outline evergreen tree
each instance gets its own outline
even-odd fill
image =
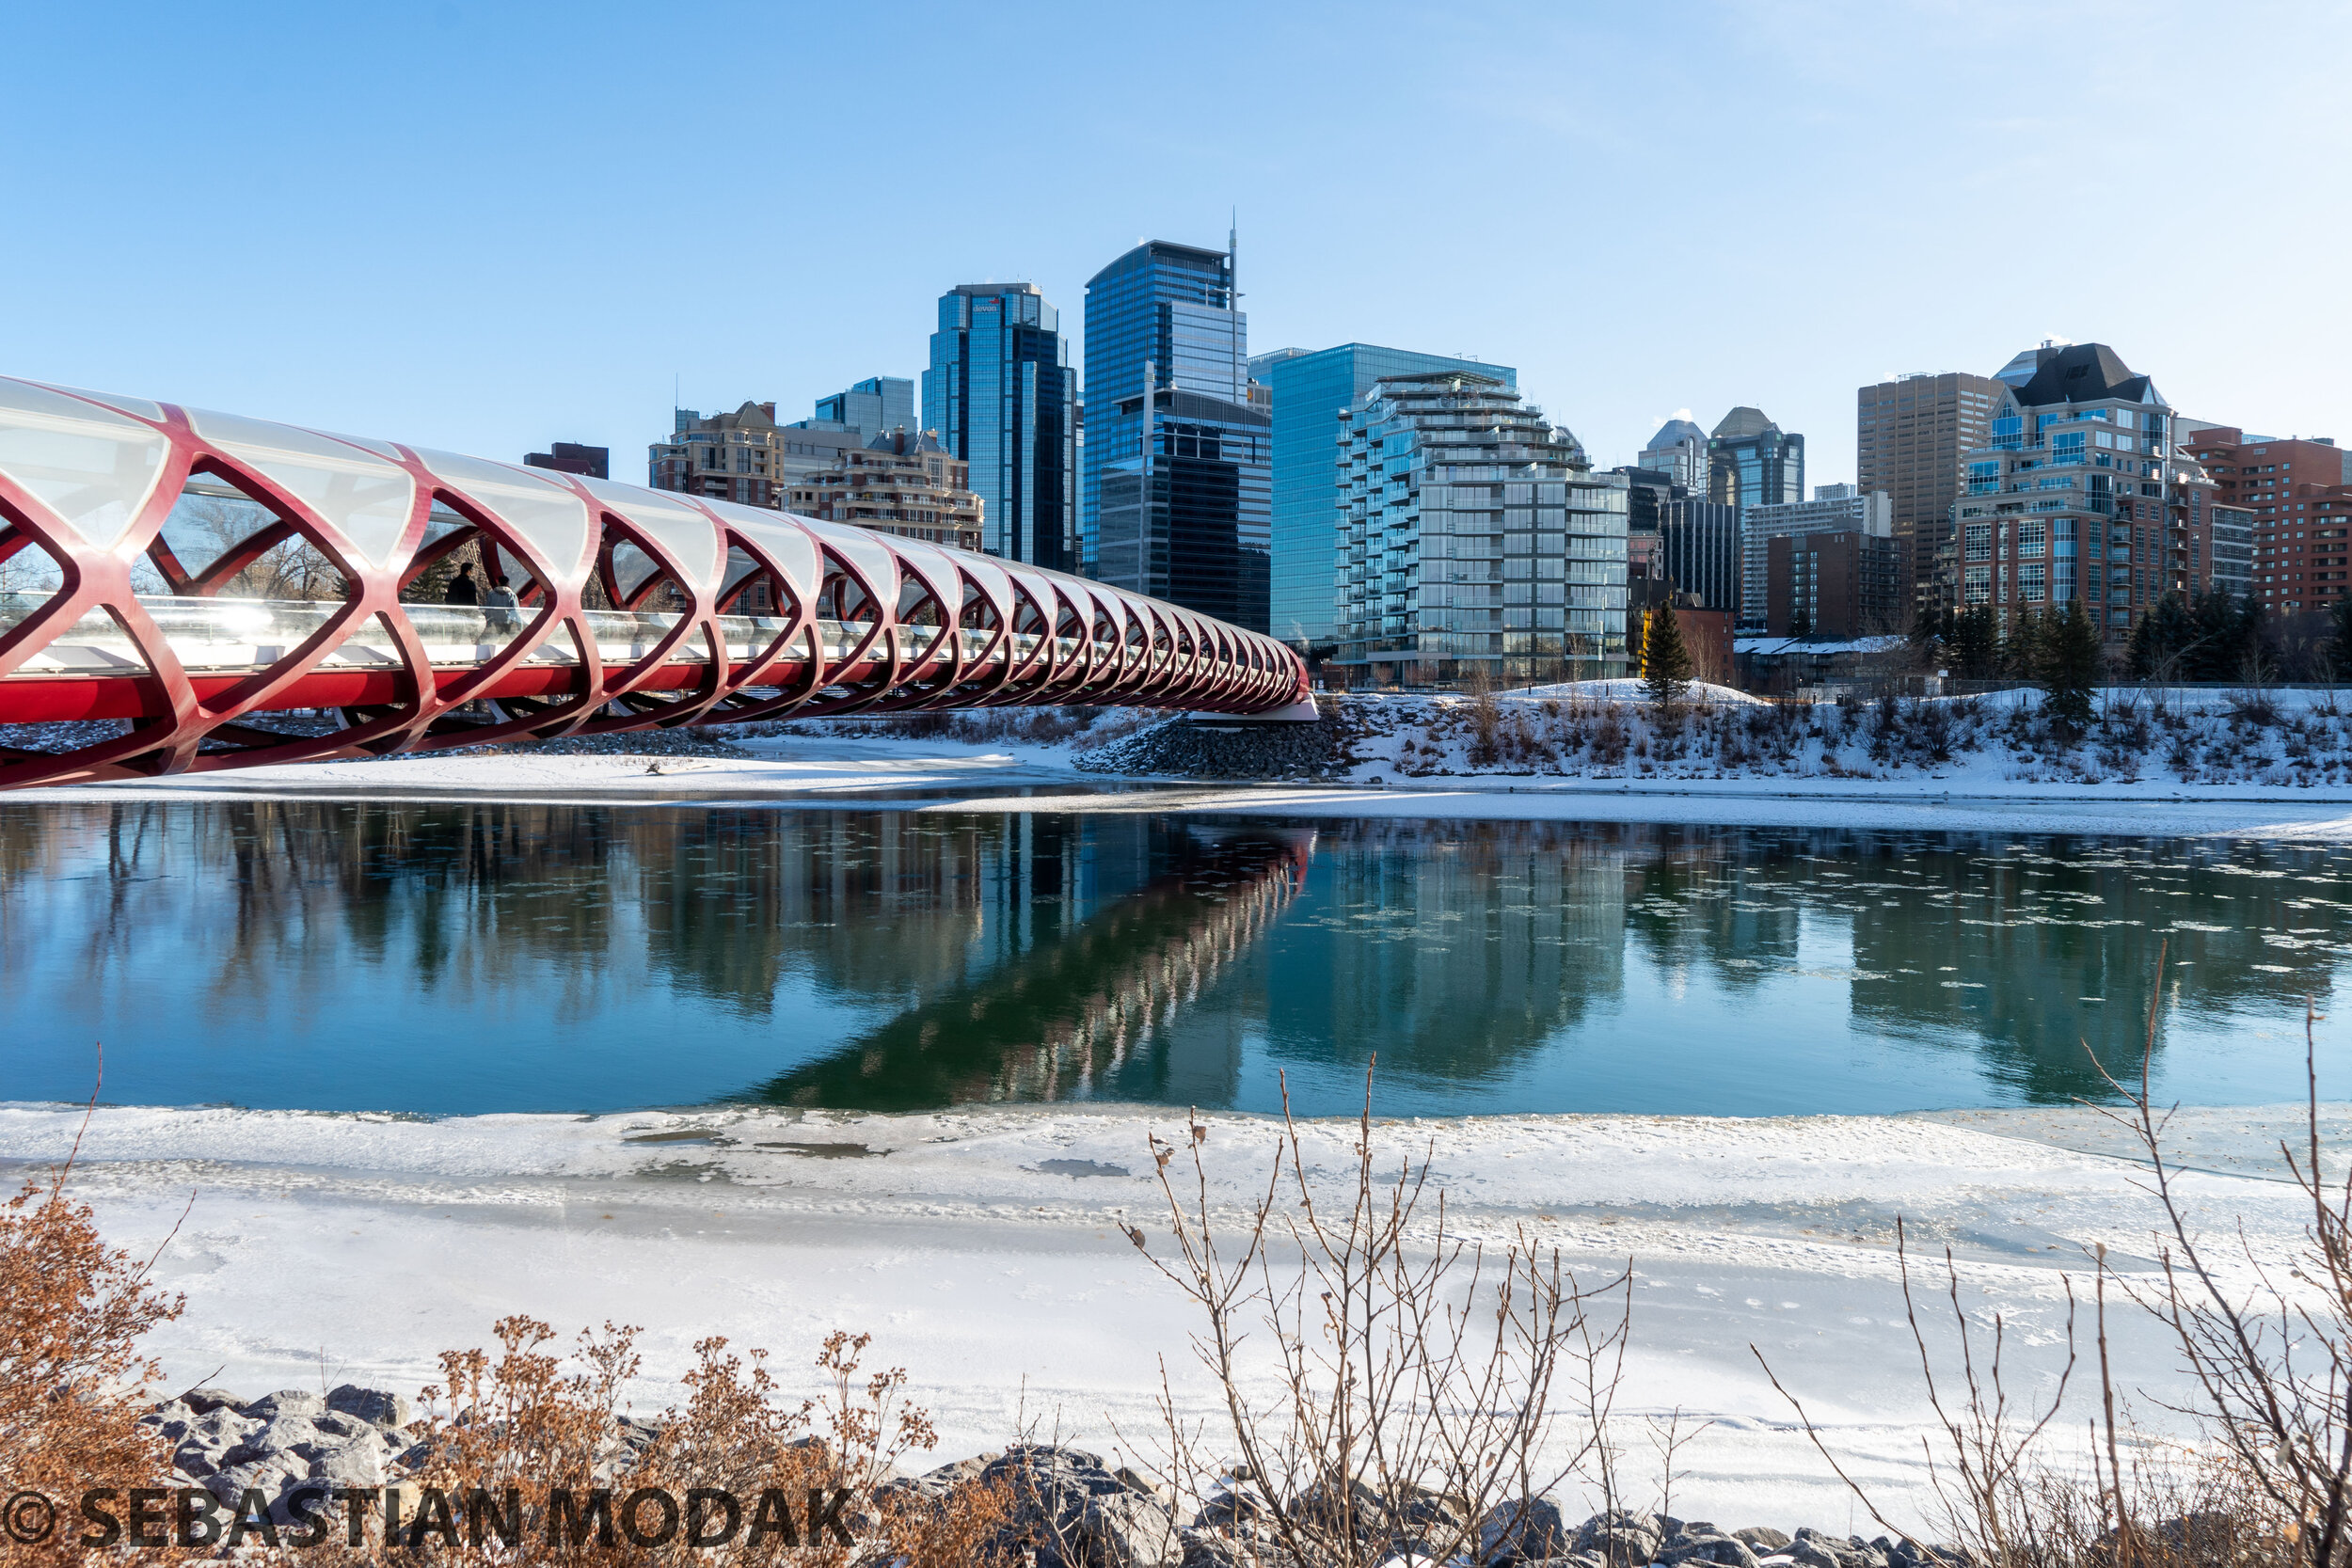
[[[2054,617],[2038,680],[2044,694],[2042,710],[2055,731],[2070,740],[2079,737],[2091,722],[2091,696],[2100,677],[2103,656],[2099,632],[2086,610],[2083,599],[2072,599],[2063,617]]]
[[[2016,678],[2031,681],[2037,679],[2045,658],[2047,638],[2044,618],[2039,608],[2027,607],[2017,611],[2013,617],[2002,644],[2004,673]]]
[[[1994,678],[1998,673],[2000,661],[1999,628],[1995,613],[1990,605],[1979,605],[1961,611],[1953,618],[1950,644],[1954,674],[1963,679],[1981,680]]]
[[[2327,651],[2333,678],[2340,680],[2352,676],[2352,594],[2336,597],[2329,609],[2331,635]]]
[[[1643,644],[1643,669],[1650,698],[1663,707],[1677,702],[1692,673],[1693,663],[1671,607],[1661,607],[1652,610],[1646,614]]]
[[[2146,611],[2133,628],[2128,646],[2132,674],[2141,678],[2185,678],[2185,667],[2194,656],[2201,633],[2187,602],[2177,593],[2167,593]]]
[[[2239,598],[2220,589],[2199,594],[2189,612],[2196,631],[2180,673],[2182,678],[2202,681],[2232,681],[2241,676],[2260,637],[2262,612],[2258,602],[2251,597]]]

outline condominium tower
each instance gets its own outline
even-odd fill
[[[1349,343],[1320,351],[1283,350],[1247,362],[1250,377],[1271,391],[1271,634],[1296,644],[1327,644],[1337,629],[1331,566],[1334,531],[1346,515],[1341,487],[1348,461],[1348,450],[1334,443],[1334,420],[1383,379],[1424,372],[1464,372],[1517,388],[1517,372],[1511,367],[1360,343]]]
[[[1461,680],[1481,670],[1505,680],[1615,677],[1626,671],[1626,488],[1622,475],[1597,475],[1572,434],[1552,426],[1499,376],[1457,372],[1384,377],[1333,422],[1333,439],[1344,444],[1344,515],[1333,535],[1331,559],[1338,624],[1335,666],[1353,684]]]
[[[1963,606],[1991,605],[2004,611],[2060,608],[2080,597],[2111,639],[2120,638],[2158,596],[2188,587],[2185,526],[2175,527],[2176,491],[2192,482],[2169,462],[2172,412],[2148,376],[2134,373],[2110,348],[2097,343],[2045,347],[2014,383],[2005,372],[1983,448],[1964,453],[1963,493],[1953,507],[1956,541],[1938,561],[1939,590]]]
[[[1892,544],[1892,504],[1884,493],[1861,494],[1854,485],[1842,483],[1818,486],[1813,500],[1748,507],[1741,514],[1740,625],[1759,627],[1772,623],[1769,564],[1772,539],[1846,533]],[[1866,628],[1872,634],[1903,630],[1899,615],[1874,589],[1867,607],[1880,622]]]
[[[1076,497],[1078,436],[1077,382],[1058,324],[1058,311],[1029,283],[961,285],[941,296],[922,387],[922,428],[936,433],[945,450],[968,466],[970,488],[983,500],[985,546],[993,555],[1055,569],[1075,571],[1078,565]]]

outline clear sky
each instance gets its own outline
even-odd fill
[[[1872,3],[1104,6],[156,4],[1,7],[0,371],[508,458],[561,438],[612,446],[617,477],[643,480],[644,445],[667,430],[673,388],[700,409],[772,397],[787,418],[856,377],[919,373],[939,293],[959,282],[1027,277],[1081,327],[1085,279],[1141,236],[1218,245],[1235,206],[1253,350],[1361,341],[1499,360],[1605,465],[1628,461],[1663,418],[1751,403],[1807,437],[1814,483],[1852,478],[1854,388],[1896,371],[1991,370],[2042,337],[2107,341],[2185,412],[2276,434],[2352,435],[2352,111],[2344,96],[2352,8],[2341,3]]]

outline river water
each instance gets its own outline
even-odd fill
[[[1159,816],[575,805],[204,801],[0,807],[0,1100],[87,1099],[103,1054],[106,1101],[432,1113],[586,1111],[729,1101],[882,1109],[1091,1099],[1244,1109],[1349,1110],[1374,1057],[1383,1113],[1625,1112],[1744,1115],[2059,1103],[2106,1094],[2091,1058],[2137,1073],[2160,947],[2167,953],[2152,1079],[2159,1097],[2207,1105],[2301,1099],[2306,996],[2324,1013],[2352,933],[2352,849],[2193,842],[1477,822],[1278,823]],[[2317,1024],[2322,1095],[2344,1099],[2344,1028]]]

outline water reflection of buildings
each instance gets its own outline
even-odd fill
[[[1456,1083],[1492,1078],[1621,993],[1626,852],[1622,844],[1574,827],[1506,823],[1406,823],[1375,819],[1342,825],[1322,834],[1307,896],[1267,952],[1267,1045],[1275,1059],[1294,1065],[1360,1065],[1376,1051],[1384,1074]]]
[[[1294,895],[1314,840],[1308,832],[1216,834],[1179,829],[1166,836],[1159,873],[1123,897],[1101,906],[1053,942],[1034,942],[1008,961],[940,992],[825,1057],[778,1075],[753,1095],[775,1103],[901,1109],[990,1101],[1048,1101],[1080,1095],[1166,1101],[1178,1077],[1193,1077],[1202,1103],[1229,1101],[1238,1069],[1239,1040],[1228,1008],[1222,1029],[1186,1014],[1241,961],[1248,958]]]
[[[2157,942],[2170,941],[2167,1014],[2209,1033],[2327,991],[2348,927],[2336,850],[1797,831],[1368,820],[1323,829],[1311,854],[1285,830],[1202,828],[1143,814],[1045,815],[280,801],[0,805],[0,984],[12,1004],[0,1051],[85,1051],[101,1027],[179,1052],[201,1033],[223,1049],[206,1092],[247,1093],[252,1042],[317,1054],[414,1053],[398,1029],[445,1029],[444,1057],[476,1048],[560,1076],[590,1031],[604,1029],[643,1103],[716,1092],[707,1056],[735,1050],[720,1084],[781,1102],[882,1106],[1084,1096],[1212,1105],[1265,1100],[1262,1067],[1356,1070],[1376,1050],[1390,1084],[1495,1085],[1547,1051],[1754,1053],[1756,1041],[1693,1041],[1672,1009],[1625,1017],[1629,977],[1737,1002],[1802,971],[1807,1007],[1842,993],[1857,1037],[1900,1051],[1963,1053],[2011,1097],[2047,1102],[2098,1092],[2084,1044],[2120,1067],[2137,1062]],[[1546,1094],[1575,1094],[1574,1057]]]

